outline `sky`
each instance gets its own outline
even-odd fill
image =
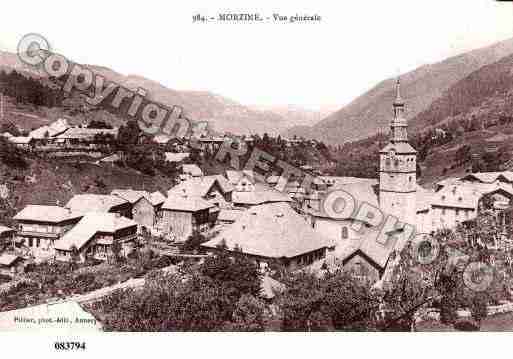
[[[25,33],[36,32],[47,38],[53,50],[77,62],[105,66],[124,74],[136,74],[157,81],[175,90],[206,90],[225,96],[246,105],[263,105],[267,106],[293,104],[314,109],[339,108],[385,79],[475,48],[513,37],[513,3],[484,0],[466,0],[312,1],[251,1],[231,0],[171,2],[150,0],[133,2],[87,0],[76,5],[63,1],[7,1],[0,24],[0,50],[15,52],[18,41]],[[259,13],[265,17],[275,14],[290,16],[308,14],[322,17],[319,23],[276,23],[269,21],[258,23],[193,23],[192,18],[196,13],[211,16],[228,12]]]

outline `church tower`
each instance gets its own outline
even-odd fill
[[[393,105],[393,118],[390,124],[390,137],[389,142],[380,152],[379,181],[379,197],[380,207],[385,214],[396,216],[401,222],[416,226],[416,150],[408,143],[407,132],[407,121],[404,116],[405,106],[400,93],[400,82],[398,78],[396,85],[396,95]]]

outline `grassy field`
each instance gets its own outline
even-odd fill
[[[69,199],[76,194],[85,193],[109,194],[113,189],[122,189],[129,188],[140,190],[154,191],[159,190],[165,194],[173,184],[172,179],[162,174],[158,173],[154,176],[145,175],[131,168],[122,168],[107,164],[97,165],[93,163],[69,163],[55,159],[42,160],[34,159],[28,159],[28,168],[20,169],[11,168],[0,162],[0,185],[5,184],[9,190],[8,200],[0,200],[0,224],[10,225],[10,218],[28,204],[65,205]]]

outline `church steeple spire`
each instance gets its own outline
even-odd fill
[[[392,143],[401,142],[407,142],[407,121],[404,116],[405,104],[401,96],[400,91],[400,79],[398,78],[396,82],[396,94],[395,99],[393,103],[393,109],[394,115],[391,124],[390,140]]]
[[[396,83],[396,97],[394,102],[394,106],[404,106],[404,102],[402,99],[400,92],[400,79],[398,76]]]

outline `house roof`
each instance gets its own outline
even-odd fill
[[[202,197],[206,196],[215,183],[217,183],[223,193],[233,192],[233,187],[223,176],[219,175],[213,175],[211,176],[205,176],[193,178],[186,180],[171,188],[168,192],[168,194],[176,194],[181,195],[185,194],[189,196],[195,196]]]
[[[436,181],[436,185],[440,187],[444,187],[444,186],[459,182],[459,178],[453,177],[449,177],[447,178],[446,178],[437,182]]]
[[[120,158],[118,154],[114,154],[105,157],[99,160],[99,162],[115,162],[120,160]]]
[[[221,221],[230,222],[234,222],[239,219],[244,212],[244,211],[239,210],[221,209],[218,215],[218,220]]]
[[[513,182],[513,172],[511,171],[504,171],[500,172],[483,172],[468,174],[468,175],[461,178],[462,181],[467,180],[474,179],[484,183],[492,183],[499,179],[499,177],[503,177],[504,178],[509,182]]]
[[[457,184],[448,185],[441,189],[439,192],[435,193],[430,204],[434,206],[455,208],[476,209],[480,198],[483,194],[483,189],[471,184],[465,184],[461,183]]]
[[[6,266],[10,266],[11,265],[16,261],[20,259],[22,259],[23,258],[13,254],[2,253],[4,254],[0,254],[0,265]]]
[[[318,178],[324,182],[325,183],[329,183],[335,186],[343,185],[347,184],[363,182],[369,182],[372,184],[377,184],[378,180],[374,178],[364,178],[345,176],[320,176],[316,178]]]
[[[151,196],[149,192],[141,190],[123,189],[116,189],[111,192],[111,195],[115,195],[120,197],[133,204],[137,202],[142,198],[144,198],[150,202],[152,202],[150,200]]]
[[[446,186],[436,193],[433,198],[432,205],[442,207],[460,208],[473,209],[477,208],[479,201],[483,195],[497,193],[501,192],[509,198],[513,198],[513,187],[507,183],[496,182],[488,183],[480,183],[456,182]]]
[[[26,144],[30,143],[33,139],[32,137],[22,136],[13,136],[8,138],[9,141],[15,144]]]
[[[226,172],[226,176],[230,184],[235,185],[244,177],[249,179],[253,184],[254,182],[254,174],[252,170],[244,170],[240,171],[232,170],[227,170]]]
[[[162,206],[162,209],[167,210],[189,212],[196,212],[201,210],[208,209],[214,207],[214,205],[198,196],[182,195],[173,193],[169,193],[168,197]]]
[[[243,253],[270,258],[280,258],[285,257],[290,258],[324,248],[333,246],[334,243],[313,230],[307,223],[304,218],[297,213],[286,203],[276,203],[256,206],[244,212],[239,219],[214,238],[202,245],[208,248],[216,248],[222,243],[226,244],[228,250],[242,250]]]
[[[398,232],[383,243],[378,242],[376,239],[378,229],[372,229],[365,233],[361,238],[348,241],[346,246],[342,247],[339,252],[338,257],[344,261],[358,252],[360,252],[371,260],[383,270],[386,266],[387,262],[392,252],[396,251],[400,252],[406,244],[408,239],[403,233],[402,231]]]
[[[62,133],[71,127],[67,119],[61,118],[51,123],[51,124],[40,127],[30,132],[28,136],[38,139],[43,139],[47,137],[53,137]]]
[[[365,202],[375,207],[379,207],[379,199],[378,194],[377,181],[376,180],[372,181],[365,181],[343,184],[336,184],[332,186],[332,190],[342,190],[350,194],[354,198],[356,202]]]
[[[167,135],[163,134],[159,134],[152,137],[153,141],[160,144],[165,144],[169,141],[171,137]]]
[[[10,232],[14,232],[15,230],[9,227],[4,226],[0,225],[0,235],[6,233]]]
[[[114,233],[119,230],[131,227],[137,226],[136,222],[132,220],[114,213],[94,212],[89,212],[70,230],[58,241],[55,242],[55,249],[66,250],[70,251],[73,246],[80,250],[97,232],[108,233]]]
[[[166,201],[166,197],[159,191],[156,191],[150,194],[150,201],[154,207],[155,206],[163,203]]]
[[[81,213],[90,212],[108,212],[113,208],[120,205],[127,203],[128,201],[118,196],[112,195],[88,194],[78,194],[71,198],[65,206],[73,211]]]
[[[14,216],[13,219],[20,221],[33,221],[55,223],[59,223],[68,220],[83,217],[80,213],[69,209],[57,206],[37,205],[27,205],[25,208]]]
[[[168,162],[177,163],[175,162],[180,162],[190,157],[190,153],[185,153],[187,152],[181,153],[165,152],[165,160]]]
[[[281,192],[275,189],[269,187],[261,183],[256,183],[254,191],[234,191],[232,195],[232,201],[234,204],[251,205],[258,205],[267,203],[288,202],[292,202],[291,197],[286,193]]]
[[[203,172],[200,167],[199,167],[195,164],[183,164],[182,167],[182,172],[186,174],[189,174],[194,177],[199,177],[203,175]]]
[[[62,133],[55,137],[65,139],[85,139],[92,138],[98,134],[102,134],[106,135],[108,134],[117,137],[118,133],[118,129],[99,129],[91,128],[71,127]]]
[[[360,204],[365,202],[377,208],[380,208],[379,199],[379,190],[377,180],[366,180],[363,181],[344,184],[334,184],[327,194],[318,195],[321,202],[324,200],[325,196],[333,191],[342,190],[350,194],[355,202],[355,209],[359,208]],[[435,193],[424,188],[417,184],[416,187],[416,207],[418,211],[429,209]],[[307,210],[311,215],[318,217],[331,218],[329,214],[324,209],[322,205],[319,210]],[[356,219],[355,212],[345,219]]]

